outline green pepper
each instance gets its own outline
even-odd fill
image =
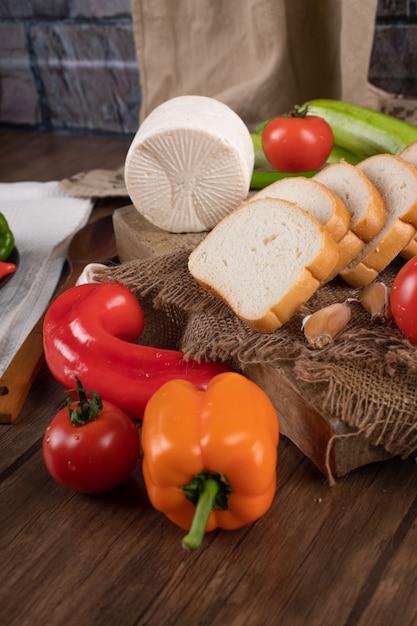
[[[251,179],[250,188],[252,190],[260,190],[281,179],[291,177],[295,177],[300,176],[310,178],[317,174],[319,170],[315,170],[296,172],[279,172],[275,170],[265,171],[260,170],[258,171],[253,171]]]
[[[6,261],[10,255],[13,249],[15,240],[14,241],[14,236],[10,229],[7,221],[4,215],[0,212],[0,261]]]

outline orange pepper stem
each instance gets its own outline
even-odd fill
[[[189,551],[194,551],[200,546],[204,537],[208,517],[212,509],[220,487],[219,481],[213,478],[205,478],[204,485],[199,495],[197,504],[192,524],[189,533],[182,539],[182,546]]]
[[[189,551],[194,551],[201,545],[205,532],[208,518],[212,509],[228,510],[227,501],[232,489],[227,481],[220,473],[205,472],[194,476],[192,481],[189,484],[182,487],[187,498],[191,500],[196,506],[192,524],[189,533],[182,539],[182,547]]]

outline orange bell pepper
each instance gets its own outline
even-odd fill
[[[172,380],[164,384],[150,399],[145,410],[142,428],[143,474],[148,495],[152,504],[178,526],[190,532],[183,540],[183,546],[190,551],[200,546],[205,532],[217,528],[236,529],[261,517],[269,508],[275,495],[276,481],[277,447],[279,438],[278,417],[271,401],[260,387],[242,375],[235,372],[226,372],[215,376],[203,391],[187,380]]]

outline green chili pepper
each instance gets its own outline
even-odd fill
[[[309,170],[311,171],[291,172],[265,171],[254,171],[251,178],[250,189],[253,190],[259,190],[264,188],[268,186],[274,182],[283,178],[302,176],[305,177],[310,178],[316,174],[320,170]]]
[[[10,255],[13,249],[14,245],[14,236],[10,229],[7,221],[4,215],[0,212],[0,261],[6,261]]]

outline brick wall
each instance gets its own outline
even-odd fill
[[[0,0],[0,123],[30,126],[45,130],[69,130],[83,132],[131,133],[137,130],[140,101],[139,75],[135,55],[129,0]]]
[[[417,97],[417,0],[379,0],[372,56],[370,62],[369,76],[370,82],[383,89],[392,93],[399,93],[411,97]]]
[[[0,126],[23,126],[46,130],[98,133],[132,133],[137,130],[140,102],[139,71],[136,62],[129,0],[0,0]],[[382,89],[417,97],[417,0],[379,0],[372,57],[369,72],[370,81]]]

